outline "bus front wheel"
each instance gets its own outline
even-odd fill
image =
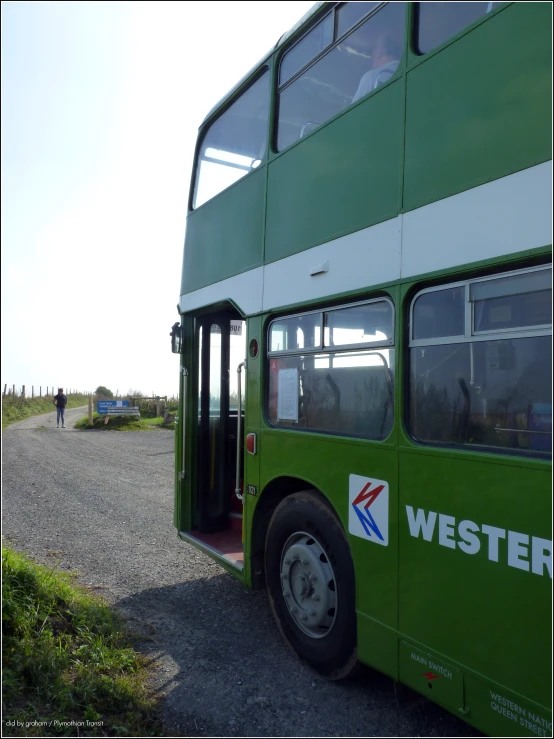
[[[335,680],[345,678],[355,670],[357,665],[357,652],[354,569],[345,532],[331,509],[316,491],[303,491],[289,496],[279,503],[270,520],[266,541],[265,558],[266,578],[271,609],[284,639],[299,657],[328,679]]]

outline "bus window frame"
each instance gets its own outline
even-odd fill
[[[395,309],[394,302],[388,294],[380,297],[313,310],[281,315],[269,320],[266,332],[266,359],[287,356],[293,356],[320,353],[331,350],[339,352],[395,347],[395,334],[396,330],[395,321]],[[345,309],[373,304],[380,302],[388,302],[392,310],[392,334],[390,338],[380,341],[342,345],[335,347],[324,345],[324,314]],[[315,314],[321,314],[320,331],[320,343],[318,347],[296,350],[284,350],[270,351],[270,336],[271,326],[280,320],[306,316]]]
[[[316,18],[311,26],[289,46],[285,48],[279,55],[277,62],[275,65],[276,71],[276,80],[275,90],[277,94],[288,85],[291,81],[297,77],[300,72],[308,67],[327,52],[335,44],[336,38],[337,23],[336,12],[338,5],[346,3],[340,3],[334,5],[331,9],[326,11]],[[331,43],[301,67],[283,83],[280,82],[282,63],[287,54],[291,51],[320,24],[324,22],[327,17],[333,15],[332,21],[333,35]]]
[[[188,199],[188,213],[197,211],[247,178],[267,165],[269,159],[271,127],[273,103],[273,96],[270,59],[268,60],[249,77],[244,83],[225,103],[222,107],[213,112],[212,116],[201,124],[195,147],[194,162]],[[267,118],[266,139],[264,153],[259,165],[250,171],[242,177],[213,196],[200,205],[193,207],[198,177],[200,169],[199,164],[200,153],[205,139],[213,124],[223,116],[241,96],[267,73],[269,74],[268,84],[269,88]]]
[[[337,24],[336,16],[334,20],[334,41],[280,86],[279,81],[281,62],[284,55],[316,26],[328,13],[333,12],[346,3],[339,3],[331,10],[318,17],[310,27],[301,36],[288,46],[283,48],[276,60],[273,76],[273,119],[270,140],[270,151],[274,158],[283,154],[325,127],[358,105],[364,102],[367,98],[380,91],[399,79],[404,74],[408,64],[408,55],[411,43],[412,9],[413,3],[405,2],[406,7],[405,14],[403,52],[397,68],[391,76],[374,90],[344,108],[320,124],[318,127],[280,150],[277,145],[279,122],[280,96],[283,91],[300,77],[306,71],[334,49],[344,38],[353,33],[369,19],[394,0],[385,0],[373,8],[356,23],[351,26],[340,37],[336,36]]]
[[[398,404],[397,389],[399,380],[398,371],[399,348],[396,343],[398,330],[397,323],[397,312],[393,297],[388,293],[384,293],[374,298],[337,305],[331,305],[317,309],[285,314],[268,316],[266,327],[263,333],[266,344],[264,348],[262,379],[263,391],[262,419],[268,429],[275,431],[297,434],[312,434],[320,436],[329,436],[351,442],[360,442],[379,445],[384,448],[392,448],[394,444],[394,436],[397,423],[397,408]],[[395,352],[393,361],[388,369],[392,373],[393,383],[392,391],[393,395],[392,425],[389,433],[384,439],[378,439],[352,434],[339,434],[334,431],[318,429],[288,427],[274,424],[269,418],[270,365],[271,359],[327,353],[341,354],[358,350],[370,353],[384,348],[390,348]],[[384,301],[388,302],[392,309],[392,335],[390,339],[361,345],[357,344],[337,347],[325,347],[323,338],[324,316],[326,312]],[[320,347],[293,351],[282,351],[270,352],[270,326],[279,320],[314,314],[321,314],[320,334],[321,338]]]
[[[405,437],[417,447],[430,450],[445,451],[451,450],[474,455],[492,455],[496,458],[519,460],[530,460],[552,464],[552,453],[493,446],[422,440],[415,436],[411,427],[411,406],[412,394],[411,371],[411,351],[416,348],[430,346],[469,344],[486,341],[545,337],[552,335],[552,324],[531,328],[496,330],[489,332],[470,333],[473,328],[473,305],[469,299],[470,284],[538,271],[552,271],[552,262],[545,262],[536,266],[495,273],[485,276],[444,283],[410,291],[405,298],[406,304],[409,300],[409,310],[403,312],[409,322],[404,333],[404,357],[401,361],[402,378],[400,378],[402,397],[401,424]],[[465,336],[440,337],[436,339],[413,339],[413,308],[417,299],[423,294],[461,286],[465,287]]]
[[[506,1],[469,24],[434,48],[424,53],[418,52],[417,40],[419,13],[419,3],[415,2],[409,3],[411,16],[408,40],[408,57],[406,60],[406,71],[409,71],[420,63],[439,53],[450,45],[456,42],[466,34],[471,32],[481,24],[487,21],[498,13],[504,10],[514,3]]]
[[[552,335],[552,324],[543,324],[530,327],[499,329],[474,332],[473,311],[473,303],[469,296],[470,285],[480,282],[488,282],[497,279],[540,271],[552,271],[552,266],[546,264],[533,267],[509,271],[478,278],[469,278],[459,281],[437,285],[419,290],[411,298],[409,313],[408,349],[443,344],[453,344],[492,340],[497,336],[502,339],[522,338],[523,333],[525,337]],[[465,287],[465,302],[464,335],[456,335],[426,339],[413,339],[414,321],[413,312],[416,300],[424,294],[450,289],[457,287]]]
[[[289,46],[285,47],[279,55],[275,66],[276,70],[275,89],[277,95],[299,77],[305,71],[333,49],[341,39],[352,33],[365,22],[370,16],[374,15],[382,9],[391,0],[385,0],[369,10],[364,16],[351,26],[341,36],[337,36],[337,19],[336,12],[342,6],[348,4],[345,2],[335,4],[333,8],[319,16],[309,28]],[[333,41],[302,67],[300,68],[282,84],[279,82],[282,61],[286,54],[294,48],[301,41],[320,23],[330,14],[333,14]]]

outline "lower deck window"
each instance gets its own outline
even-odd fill
[[[500,277],[470,281],[454,288],[466,294],[465,306],[460,302],[451,305],[450,313],[460,310],[461,327],[453,337],[422,329],[423,316],[430,325],[443,321],[444,301],[435,299],[441,292],[447,297],[454,289],[447,287],[423,291],[413,302],[410,349],[410,391],[408,424],[412,436],[419,441],[511,450],[517,453],[552,454],[551,314],[551,289],[544,289],[552,274],[548,268],[516,272],[507,279]],[[422,305],[417,313],[418,300]]]
[[[384,348],[378,351],[341,352],[270,358],[268,418],[273,425],[291,428],[326,432],[335,434],[383,440],[391,433],[393,422],[393,348]]]
[[[552,451],[552,395],[549,358],[551,341],[546,337],[538,337],[413,348],[411,355],[411,429],[415,437],[423,441],[481,445],[508,449],[543,452]]]

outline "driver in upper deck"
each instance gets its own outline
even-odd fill
[[[371,56],[372,64],[370,70],[362,76],[357,91],[352,99],[351,104],[355,102],[389,79],[395,72],[399,64],[402,53],[400,45],[394,40],[391,33],[384,31],[378,35],[375,41]]]

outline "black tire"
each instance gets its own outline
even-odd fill
[[[265,570],[271,609],[284,639],[297,655],[323,676],[331,680],[338,680],[350,676],[357,668],[357,642],[354,568],[345,532],[331,509],[318,492],[309,490],[289,495],[277,506],[269,523],[265,552]]]

